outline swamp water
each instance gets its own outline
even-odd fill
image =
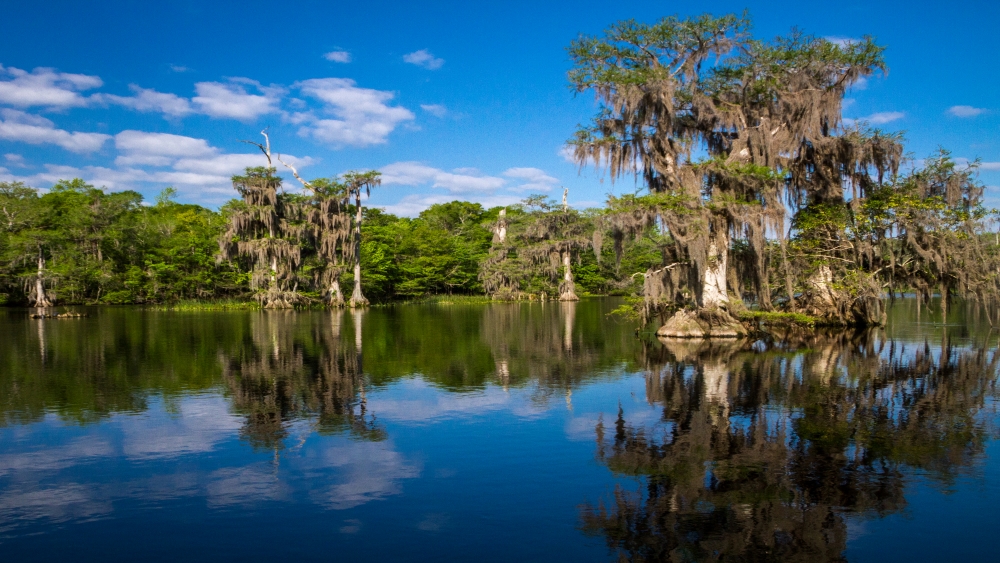
[[[956,311],[946,324],[925,309],[919,321],[913,300],[896,301],[886,329],[853,334],[799,336],[738,346],[733,343],[667,343],[635,337],[631,327],[605,317],[617,301],[598,298],[570,304],[412,305],[362,311],[182,313],[103,308],[86,318],[33,320],[23,310],[0,313],[0,561],[262,561],[612,561],[776,560],[783,561],[994,560],[1000,546],[1000,454],[996,422],[997,335],[971,314]]]

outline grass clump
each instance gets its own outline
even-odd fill
[[[232,299],[225,299],[221,300],[183,300],[173,303],[154,306],[149,309],[160,311],[225,311],[248,310],[259,310],[262,308],[259,302],[253,301],[247,301]]]
[[[819,323],[820,319],[806,314],[793,312],[756,311],[746,310],[740,312],[738,316],[741,321],[750,322],[754,322],[763,325],[790,325],[810,327],[814,327]]]

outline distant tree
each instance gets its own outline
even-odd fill
[[[501,299],[509,299],[525,288],[537,288],[546,294],[553,292],[562,301],[578,301],[572,267],[573,260],[580,260],[582,251],[591,246],[593,225],[590,219],[568,205],[566,189],[561,206],[542,195],[530,195],[519,204],[511,207],[511,215],[504,209],[492,227],[494,235],[491,251],[481,265],[480,278],[488,294]],[[559,277],[561,269],[562,279],[554,288],[551,283]],[[537,283],[542,278],[550,278],[540,288]]]
[[[348,210],[349,202],[349,194],[346,186],[335,179],[315,179],[308,184],[312,191],[306,216],[314,239],[315,250],[320,262],[317,279],[318,285],[324,289],[327,301],[333,306],[342,307],[345,303],[340,283],[340,277],[354,258],[355,248],[353,241],[353,224]]]
[[[49,225],[50,215],[40,201],[36,190],[27,186],[20,182],[0,182],[0,207],[4,239],[3,254],[5,269],[21,279],[26,291],[30,305],[37,307],[50,307],[54,301],[47,289],[53,283],[53,276],[46,267],[46,257],[50,255],[56,237]]]
[[[558,300],[563,301],[578,301],[572,269],[572,260],[579,259],[581,252],[591,247],[593,226],[576,210],[570,208],[567,199],[569,190],[565,188],[561,207],[553,208],[547,206],[544,212],[533,214],[525,226],[522,236],[525,246],[519,251],[536,264],[547,264],[550,272],[556,274],[562,266],[562,279],[558,287]]]

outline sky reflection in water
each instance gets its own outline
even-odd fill
[[[263,559],[267,558],[396,560],[471,559],[635,560],[902,560],[989,556],[999,545],[990,532],[996,523],[995,399],[996,339],[973,315],[958,310],[946,325],[905,301],[896,304],[887,330],[854,335],[798,336],[746,345],[667,344],[634,338],[630,327],[606,319],[614,300],[590,300],[575,304],[401,306],[364,312],[164,313],[103,309],[86,319],[34,321],[13,310],[0,317],[8,336],[0,350],[0,559],[30,561],[69,555],[76,560]]]

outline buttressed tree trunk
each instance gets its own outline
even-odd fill
[[[575,293],[575,285],[572,273],[571,264],[571,253],[567,251],[562,253],[562,260],[564,271],[563,281],[560,285],[560,301],[578,301],[579,297]]]
[[[44,286],[44,279],[45,259],[40,249],[37,260],[37,272],[35,280],[35,285],[31,299],[35,307],[40,308],[51,307],[52,303],[46,294]]]
[[[331,304],[338,307],[344,305],[344,300],[340,284],[339,279],[334,279],[331,285],[330,292],[330,298]]]
[[[704,276],[700,306],[704,308],[720,308],[729,302],[727,290],[728,255],[729,243],[728,237],[723,233],[716,233],[710,239],[708,249],[708,263]]]

